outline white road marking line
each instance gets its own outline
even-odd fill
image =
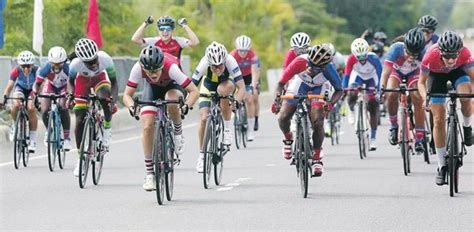
[[[139,139],[143,136],[139,135],[141,136],[136,136],[123,139],[115,140],[112,141],[111,144],[115,144],[130,141]],[[42,155],[38,156],[30,157],[29,161],[40,159],[47,158],[47,153],[46,155]],[[184,129],[194,127],[198,125],[198,123],[192,123],[181,127]],[[13,164],[13,161],[9,161],[11,162],[0,163],[0,167],[8,166]],[[78,149],[73,149],[68,152],[76,152],[77,150]]]
[[[229,183],[224,186],[229,187],[233,187],[238,186],[241,184],[239,183],[231,182],[233,183]]]
[[[220,187],[222,188],[218,188],[217,191],[227,191],[233,189],[233,187]]]
[[[251,180],[251,178],[239,178],[234,182],[238,182],[239,183]]]

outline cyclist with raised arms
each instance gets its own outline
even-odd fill
[[[69,66],[69,73],[71,88],[74,94],[74,100],[75,104],[74,108],[76,119],[75,131],[76,145],[79,153],[84,125],[84,120],[87,112],[88,104],[88,99],[85,99],[90,93],[92,87],[100,100],[104,114],[104,134],[102,140],[104,146],[107,147],[110,145],[111,136],[112,118],[112,110],[117,108],[111,106],[117,99],[118,93],[118,89],[116,77],[116,72],[112,58],[106,52],[99,50],[96,43],[90,39],[82,38],[75,44],[75,53],[77,58],[73,59]],[[79,156],[73,174],[79,176]],[[111,102],[111,97],[113,97],[113,102]]]
[[[286,54],[285,57],[283,65],[283,69],[285,69],[294,59],[300,55],[305,54],[307,54],[310,47],[311,40],[309,36],[309,35],[303,32],[299,32],[294,34],[293,34],[291,38],[290,39],[290,48]]]
[[[447,82],[450,80],[457,92],[467,94],[472,93],[471,82],[474,78],[474,59],[468,49],[463,44],[462,38],[457,33],[450,31],[445,31],[436,44],[430,47],[423,58],[421,65],[421,74],[418,83],[419,90],[424,102],[426,102],[427,92],[434,93],[448,93]],[[446,108],[445,103],[446,99],[441,97],[432,97],[430,109],[434,119],[434,127],[433,132],[437,157],[438,155],[438,174],[436,178],[436,184],[441,185],[445,184],[445,176],[447,169],[445,157],[446,153]],[[467,98],[460,98],[461,108],[463,119],[464,142],[466,146],[472,146],[472,126],[471,128],[472,110],[471,99]]]
[[[212,92],[216,92],[222,96],[228,96],[233,94],[236,85],[238,89],[236,98],[237,104],[241,103],[245,95],[245,84],[242,78],[242,74],[238,64],[234,57],[228,54],[225,46],[214,41],[206,49],[205,56],[201,59],[192,76],[192,80],[196,86],[204,79],[200,89],[200,93],[209,94]],[[203,144],[203,140],[210,103],[210,98],[201,97],[199,98],[200,118],[200,122],[198,131],[199,147],[200,151],[196,167],[197,172],[203,172],[203,161],[204,157]],[[230,146],[232,140],[231,125],[231,109],[229,99],[221,99],[220,105],[224,122],[224,136],[223,143]],[[254,131],[252,126],[250,131]]]
[[[310,48],[308,54],[301,55],[294,59],[284,70],[275,92],[275,98],[281,94],[287,82],[290,81],[286,93],[295,95],[314,94],[324,94],[326,90],[323,84],[328,80],[335,90],[330,100],[326,103],[314,99],[311,103],[310,119],[313,129],[312,137],[314,153],[312,154],[314,175],[321,176],[323,172],[323,163],[321,162],[322,154],[322,145],[324,137],[324,130],[323,126],[324,116],[323,107],[331,110],[333,105],[339,100],[343,93],[342,88],[341,81],[332,62],[333,54],[330,47],[326,44],[322,44]],[[285,159],[291,159],[292,153],[291,148],[293,141],[293,134],[290,130],[290,121],[297,107],[297,100],[284,100],[282,104],[278,119],[279,126],[284,136],[282,153]],[[272,112],[277,113],[276,107],[277,103],[273,103],[272,108]]]
[[[148,16],[147,18],[140,26],[133,35],[131,40],[139,45],[145,46],[150,45],[154,45],[160,48],[164,53],[168,53],[176,57],[180,61],[182,51],[184,48],[193,47],[197,46],[199,43],[199,39],[193,31],[188,25],[187,19],[183,18],[178,20],[178,25],[182,27],[187,33],[190,39],[184,37],[174,36],[175,28],[176,24],[175,19],[169,16],[164,16],[160,17],[157,21],[157,27],[159,32],[159,36],[153,37],[144,38],[145,29],[148,25],[153,24],[154,21],[152,16]]]
[[[56,46],[51,48],[48,53],[48,63],[41,68],[36,78],[35,89],[37,93],[49,94],[66,95],[67,93],[69,78],[69,65],[67,62],[67,53],[63,47]],[[64,144],[64,148],[67,152],[71,149],[70,138],[70,117],[68,109],[66,105],[66,98],[58,98],[58,103],[61,107],[59,112],[63,128]],[[42,117],[43,122],[46,128],[48,128],[49,112],[51,109],[51,99],[41,98],[40,101],[41,105]],[[44,139],[45,143],[47,142],[48,134],[47,130]],[[41,85],[43,86],[41,90]]]
[[[30,51],[26,50],[19,53],[17,60],[18,65],[11,70],[9,80],[3,94],[4,98],[0,107],[3,108],[5,103],[6,97],[8,97],[13,89],[13,97],[18,98],[27,98],[29,97],[34,98],[35,93],[33,87],[34,89],[35,78],[39,69],[39,67],[35,65],[35,56]],[[30,142],[28,146],[29,151],[33,153],[36,151],[36,138],[37,122],[36,109],[33,101],[28,101],[26,106],[29,119],[29,132]],[[12,109],[11,110],[11,115],[14,121],[16,120],[20,105],[20,100],[14,100]],[[12,142],[15,134],[15,126],[12,126],[9,137]]]
[[[425,49],[427,49],[437,42],[439,38],[438,34],[434,34],[435,31],[438,24],[438,20],[434,17],[429,15],[424,15],[419,19],[418,23],[418,27],[423,31],[424,35],[425,45]]]
[[[153,45],[149,45],[141,50],[139,59],[132,68],[124,93],[123,100],[125,106],[130,110],[131,114],[138,113],[138,109],[133,109],[134,103],[133,96],[139,84],[143,79],[144,84],[142,101],[165,100],[178,100],[188,94],[185,104],[180,108],[176,105],[168,105],[169,118],[173,121],[174,129],[174,134],[175,152],[179,155],[183,154],[182,138],[182,123],[181,114],[187,114],[197,100],[199,93],[197,88],[185,74],[180,70],[177,58],[167,53],[163,53],[160,48]],[[140,113],[143,127],[143,147],[146,175],[143,187],[146,191],[156,190],[155,177],[153,166],[152,148],[154,137],[155,125],[154,125],[157,112],[157,108],[153,106],[145,106],[140,109]]]
[[[352,54],[348,58],[345,70],[343,82],[343,87],[346,88],[349,86],[353,89],[365,84],[367,88],[379,89],[379,83],[382,70],[382,66],[378,57],[375,53],[369,52],[369,46],[366,40],[358,38],[352,42],[351,47]],[[378,123],[378,112],[379,110],[378,101],[374,90],[366,92],[366,96],[368,100],[367,109],[369,111],[371,132],[370,137],[370,150],[376,150],[377,146],[376,143],[376,135]],[[356,103],[358,94],[357,91],[352,91],[348,93],[347,101],[349,106],[348,122],[352,125],[355,121],[355,116],[354,107]]]
[[[424,54],[424,40],[423,33],[419,28],[415,28],[408,31],[404,37],[404,42],[398,42],[391,45],[384,63],[381,82],[382,88],[394,89],[399,88],[401,81],[406,79],[407,88],[417,88],[420,71],[421,60]],[[424,135],[424,125],[425,113],[422,99],[418,91],[412,91],[409,94],[414,107],[415,131],[415,149],[419,154],[424,151],[423,143]],[[389,140],[390,144],[394,145],[398,144],[398,121],[399,93],[395,92],[386,93],[387,102],[386,106],[389,114],[390,128]]]
[[[235,41],[235,48],[230,54],[237,62],[239,66],[242,73],[243,79],[245,83],[246,92],[245,101],[247,108],[247,120],[248,118],[247,137],[248,141],[253,141],[255,137],[254,129],[255,117],[255,106],[253,98],[253,95],[256,94],[256,89],[259,79],[259,73],[257,65],[257,56],[255,52],[251,47],[251,40],[247,35],[242,35],[237,37]]]

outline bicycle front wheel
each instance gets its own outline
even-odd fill
[[[457,174],[457,164],[458,158],[457,160],[458,150],[458,143],[457,128],[454,122],[454,118],[450,117],[449,121],[448,140],[447,147],[448,145],[448,153],[447,151],[448,159],[448,174],[449,180],[450,196],[453,197],[455,192],[457,192],[457,182],[456,178]]]
[[[363,105],[361,101],[359,104],[358,110],[357,129],[357,135],[358,139],[359,151],[360,159],[364,159],[365,155],[366,146],[365,141],[366,143],[364,129],[363,107]]]
[[[309,163],[309,159],[312,149],[310,149],[310,144],[308,126],[307,117],[303,117],[301,121],[301,123],[300,127],[302,127],[301,133],[300,136],[300,140],[302,140],[300,145],[302,149],[299,153],[300,167],[300,182],[302,194],[303,198],[307,198],[308,190],[308,182],[311,166]]]
[[[94,154],[95,145],[93,139],[93,130],[94,125],[92,119],[88,117],[85,122],[81,142],[79,153],[79,184],[80,188],[84,188],[86,183],[89,167],[91,162],[91,158]]]
[[[204,144],[203,153],[204,151],[203,172],[203,184],[205,189],[207,189],[209,185],[211,173],[212,158],[214,153],[215,153],[216,147],[215,137],[214,124],[213,120],[209,117],[207,120],[206,125],[204,140],[203,139]]]
[[[175,153],[173,143],[173,137],[172,132],[167,129],[166,130],[165,134],[167,135],[165,141],[163,148],[164,149],[165,159],[165,171],[166,179],[165,177],[166,191],[166,196],[168,201],[171,201],[173,195],[174,183],[174,166],[175,156],[174,158]],[[172,128],[170,127],[165,127],[168,128]]]
[[[214,171],[214,180],[216,185],[218,185],[221,183],[223,171],[224,156],[228,149],[228,146],[223,144],[224,136],[224,125],[223,121],[222,116],[218,116],[218,127],[216,132],[217,144],[217,151],[213,156],[212,161],[213,159]]]
[[[66,160],[66,151],[64,147],[64,141],[65,139],[64,134],[64,130],[61,124],[61,120],[60,122],[58,119],[56,127],[59,134],[59,139],[61,144],[59,149],[57,149],[58,161],[59,167],[60,169],[64,169]]]
[[[241,134],[242,121],[240,111],[240,109],[238,109],[234,114],[234,126],[235,144],[237,149],[240,149],[240,143],[242,140],[242,132]]]
[[[21,118],[21,128],[23,136],[22,143],[23,143],[22,156],[23,166],[26,167],[27,167],[29,160],[30,153],[29,150],[28,146],[29,138],[29,123],[26,114]]]
[[[155,130],[155,140],[153,148],[153,154],[155,174],[156,194],[157,201],[160,206],[164,203],[165,178],[164,157],[164,149],[163,151],[164,144],[163,127],[161,123],[157,123]]]
[[[15,123],[14,145],[14,165],[15,169],[19,169],[22,155],[24,152],[24,137],[25,137],[23,133],[21,118],[20,114],[18,114],[17,119]]]
[[[408,131],[407,124],[407,117],[405,113],[402,113],[401,122],[402,126],[401,135],[400,149],[403,161],[403,167],[404,175],[407,176],[409,171],[408,170],[409,160],[408,162],[409,157],[408,140],[407,135]]]
[[[242,144],[244,148],[246,148],[247,142],[247,129],[248,125],[247,114],[247,110],[245,102],[241,107],[242,108],[241,115],[241,121],[242,125],[240,129],[241,129],[242,137]]]
[[[56,145],[57,139],[57,133],[55,129],[56,128],[54,115],[53,111],[49,111],[48,125],[47,130],[48,134],[47,138],[48,162],[49,169],[52,173],[53,172],[55,168],[57,149],[57,143]]]

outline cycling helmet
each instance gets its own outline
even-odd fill
[[[142,66],[145,70],[155,70],[162,69],[164,62],[164,54],[159,47],[153,46],[154,45],[149,45],[142,49],[140,53],[139,61]]]
[[[381,41],[385,43],[386,39],[387,41],[387,36],[384,32],[378,31],[380,32],[375,32],[374,36],[372,37],[376,40]]]
[[[361,38],[358,38],[354,40],[351,45],[351,53],[359,59],[364,59],[367,57],[369,50],[369,46],[366,40]]]
[[[377,53],[383,53],[384,51],[384,47],[383,43],[382,43],[378,41],[376,42],[375,43],[371,45],[372,52]]]
[[[17,58],[17,61],[18,65],[31,65],[35,63],[35,57],[33,53],[27,50],[20,52]]]
[[[311,42],[310,36],[303,32],[298,32],[300,33],[296,33],[291,37],[290,42],[290,46],[293,48],[300,48],[300,49],[308,47]]]
[[[436,18],[432,16],[428,15],[425,15],[421,17],[418,22],[418,26],[424,29],[429,29],[435,31],[438,24],[438,22]]]
[[[249,50],[251,47],[251,41],[250,37],[249,37],[245,35],[240,35],[242,36],[237,37],[235,41],[235,45],[237,50]]]
[[[404,44],[407,51],[413,54],[417,54],[421,52],[424,49],[425,43],[423,32],[419,29],[417,28],[413,28],[408,31],[405,36],[404,40]]]
[[[206,48],[206,53],[205,55],[210,65],[219,65],[225,63],[227,56],[227,51],[224,45],[221,44],[214,41]]]
[[[82,38],[76,43],[75,48],[75,52],[78,58],[79,58],[83,61],[90,61],[94,60],[97,56],[98,49],[97,45],[93,40],[85,38]]]
[[[336,50],[333,44],[331,43],[324,43],[323,45],[327,46],[329,49],[333,57],[336,53]]]
[[[173,30],[175,27],[175,19],[169,16],[164,16],[160,17],[157,21],[157,25],[158,27],[165,26],[170,26]]]
[[[64,48],[59,46],[57,46],[51,48],[48,53],[48,62],[57,64],[65,62],[67,59],[67,54]]]
[[[323,66],[330,63],[334,57],[332,53],[331,48],[327,45],[329,44],[323,44],[319,45],[316,45],[311,48],[308,55],[309,61],[314,65],[319,66]]]
[[[460,51],[463,47],[463,42],[461,37],[456,33],[452,31],[447,31],[442,34],[442,35],[438,42],[439,46],[439,49],[444,53],[456,53]]]

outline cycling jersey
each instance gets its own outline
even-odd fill
[[[65,62],[63,68],[60,73],[57,74],[52,71],[52,64],[48,63],[42,67],[36,77],[36,81],[39,85],[40,84],[46,79],[48,85],[52,85],[53,86],[57,89],[66,88],[69,77],[69,64]]]
[[[250,76],[251,77],[252,72],[251,67],[252,65],[257,63],[257,58],[258,60],[256,53],[251,49],[248,51],[246,56],[244,57],[240,57],[237,49],[235,49],[229,54],[234,57],[238,64],[242,73],[242,76],[246,77]]]
[[[345,60],[342,54],[338,52],[336,52],[333,58],[332,62],[335,66],[337,71],[339,69],[344,69],[345,67]]]
[[[380,61],[378,57],[375,53],[369,52],[368,55],[367,61],[363,64],[357,60],[357,59],[352,53],[348,58],[347,63],[345,68],[344,79],[343,84],[344,88],[347,88],[349,84],[353,84],[353,83],[362,81],[363,82],[370,82],[371,79],[377,86],[381,77],[382,67]]]
[[[145,46],[149,45],[153,45],[159,47],[163,52],[168,53],[174,56],[179,60],[180,59],[183,48],[191,47],[190,46],[191,41],[188,39],[183,37],[173,36],[171,38],[167,43],[162,40],[161,37],[157,36],[159,37],[153,37],[145,38],[143,39],[144,45]]]
[[[10,80],[14,81],[15,82],[15,86],[18,86],[26,90],[32,90],[35,82],[35,78],[39,69],[39,67],[38,66],[34,66],[28,76],[25,76],[20,67],[21,66],[16,66],[18,67],[13,68],[10,73]]]
[[[439,36],[437,34],[433,34],[431,38],[425,45],[424,49],[426,50],[436,43],[437,43],[438,39],[439,41]]]
[[[453,70],[460,68],[466,70],[474,67],[474,59],[471,55],[471,52],[465,47],[462,48],[458,57],[456,63],[453,67],[446,67],[441,57],[441,53],[438,44],[435,44],[428,50],[423,58],[421,65],[421,69],[424,74],[429,72],[436,73],[449,73]]]
[[[295,53],[294,49],[291,49],[286,53],[283,65],[283,69],[285,69],[297,56],[296,51]]]
[[[90,70],[84,63],[81,59],[77,58],[73,59],[69,66],[69,75],[71,78],[75,78],[76,76],[80,75],[84,77],[93,77],[99,75],[104,69],[107,73],[109,78],[114,78],[116,77],[116,73],[113,61],[111,57],[105,52],[100,50],[97,54],[99,63],[99,68],[95,71]]]
[[[210,66],[206,56],[201,59],[192,76],[192,80],[197,87],[206,71],[205,81],[216,83],[221,83],[219,82],[229,79],[233,79],[234,83],[242,79],[242,74],[241,70],[234,57],[230,56],[227,56],[225,64],[225,70],[221,76],[217,76],[210,71]]]

